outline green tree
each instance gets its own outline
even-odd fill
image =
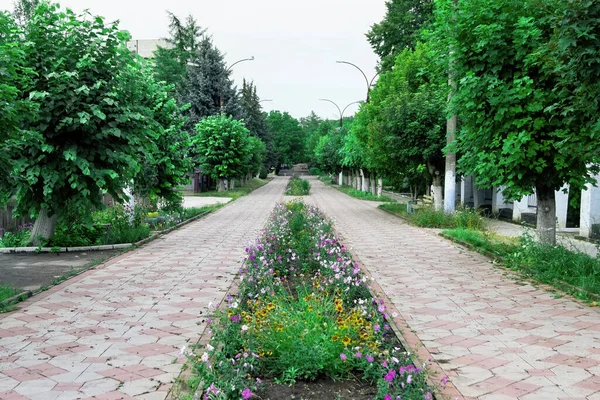
[[[564,10],[564,3],[547,0],[527,0],[508,2],[500,0],[462,0],[453,19],[444,14],[449,7],[443,8],[441,17],[450,23],[451,39],[456,51],[455,63],[457,75],[460,79],[454,105],[462,123],[454,147],[461,155],[458,165],[462,171],[473,174],[481,187],[502,186],[506,199],[517,199],[535,189],[538,201],[538,231],[543,242],[555,244],[555,192],[567,182],[577,187],[592,179],[589,175],[588,165],[592,164],[592,171],[597,173],[600,159],[600,145],[594,129],[585,129],[566,118],[554,116],[551,110],[561,102],[563,78],[542,64],[543,54],[556,33],[555,16]]]
[[[187,75],[179,92],[179,97],[182,104],[190,104],[187,114],[187,127],[193,127],[203,118],[223,113],[236,119],[240,119],[244,116],[239,100],[237,91],[229,77],[230,73],[226,66],[223,55],[219,49],[214,45],[211,38],[204,38],[200,43],[199,47],[189,62]]]
[[[219,181],[218,191],[227,191],[226,180],[245,175],[247,171],[247,165],[251,158],[251,143],[248,129],[244,126],[243,122],[221,114],[217,116],[210,116],[200,121],[196,126],[196,134],[193,139],[194,143],[194,151],[199,165],[204,173]]]
[[[287,164],[288,166],[305,161],[305,154],[304,150],[305,146],[303,131],[298,120],[293,117],[288,113],[275,110],[269,113],[266,118],[268,128],[273,138],[274,150],[277,156],[277,161],[276,168],[278,171],[281,164]]]
[[[163,47],[158,47],[154,54],[155,60],[155,72],[157,80],[167,82],[167,84],[172,85],[171,94],[176,93],[181,87],[187,74],[187,65],[194,56],[199,48],[204,36],[206,30],[201,28],[193,17],[189,14],[185,22],[172,13],[167,11],[169,22],[169,31],[170,35],[166,40],[170,46],[165,48]]]
[[[315,158],[320,169],[328,173],[337,173],[341,169],[343,162],[343,154],[340,150],[343,146],[344,142],[344,138],[347,133],[347,127],[339,128],[338,125],[339,125],[338,121],[331,121],[325,120],[320,125],[320,131],[323,132],[319,139],[314,151],[315,153]]]
[[[148,197],[155,201],[163,200],[170,204],[180,205],[181,195],[174,189],[184,183],[193,166],[191,157],[188,153],[191,145],[190,135],[184,128],[185,119],[183,115],[186,107],[179,107],[175,99],[169,96],[169,87],[162,82],[157,82],[152,75],[151,67],[146,65],[139,81],[140,90],[144,97],[140,105],[146,108],[143,112],[148,123],[147,132],[151,139],[144,148],[144,152],[138,155],[138,159],[142,166],[141,170],[134,179],[136,195]]]
[[[414,50],[406,49],[397,58],[393,70],[382,75],[371,95],[371,101],[361,107],[355,126],[357,137],[365,149],[365,165],[385,176],[397,178],[398,176],[420,178],[425,165],[435,189],[436,207],[441,207],[442,181],[444,162],[442,150],[445,145],[445,135],[446,85],[443,72],[438,68],[428,44],[418,43]]]
[[[40,105],[35,120],[25,125],[25,129],[35,132],[37,140],[22,142],[18,153],[13,153],[15,184],[14,188],[18,202],[17,212],[37,217],[32,236],[34,240],[39,235],[48,238],[52,236],[61,207],[69,201],[82,210],[101,206],[101,193],[108,193],[118,200],[122,198],[123,191],[140,168],[137,157],[151,140],[147,137],[145,116],[141,112],[140,103],[144,96],[139,90],[140,65],[126,47],[127,33],[118,30],[116,24],[106,25],[103,19],[86,13],[79,16],[68,10],[61,10],[58,5],[41,2],[24,29],[24,41],[27,45],[25,63],[36,73],[21,92],[21,99],[32,98]]]
[[[260,139],[265,145],[265,154],[263,158],[263,165],[268,170],[272,169],[275,165],[276,161],[276,156],[274,152],[272,135],[268,128],[266,120],[266,116],[263,112],[257,92],[256,87],[253,82],[248,82],[244,79],[241,92],[240,100],[243,111],[243,117],[244,123],[252,135]]]
[[[13,15],[15,19],[18,23],[22,25],[26,24],[33,14],[35,10],[40,3],[40,0],[18,0],[14,2],[14,8]]]
[[[381,22],[374,24],[366,35],[368,40],[376,54],[380,57],[380,66],[382,71],[389,71],[393,66],[395,62],[396,56],[406,49],[412,49],[415,47],[420,35],[421,30],[433,21],[433,8],[434,4],[433,0],[388,0],[386,3],[387,11],[385,17]]]
[[[303,134],[306,139],[305,146],[306,155],[306,159],[309,164],[314,165],[317,163],[315,156],[315,149],[320,139],[324,133],[320,128],[323,120],[312,111],[308,117],[300,118],[299,122],[304,132]]]
[[[31,45],[21,40],[19,30],[15,22],[8,13],[0,12],[0,204],[4,204],[10,199],[15,182],[12,173],[14,155],[21,151],[20,147],[23,142],[37,142],[40,138],[33,132],[22,129],[23,125],[34,113],[35,104],[22,94],[23,88],[30,85],[33,77],[33,71],[26,66],[26,52]]]

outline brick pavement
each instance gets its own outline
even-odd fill
[[[19,399],[62,400],[81,398],[112,399],[164,399],[174,378],[179,374],[183,360],[178,360],[179,349],[186,343],[197,341],[205,325],[198,325],[201,311],[205,311],[209,302],[219,303],[229,287],[243,259],[245,244],[259,235],[270,212],[282,195],[288,178],[277,178],[270,184],[200,220],[111,261],[98,269],[85,273],[21,304],[20,311],[0,315],[0,400]]]
[[[457,247],[431,231],[409,226],[400,219],[383,212],[367,202],[354,199],[315,180],[312,184],[312,201],[330,216],[347,246],[356,254],[410,327],[399,326],[409,336],[416,334],[426,351],[420,353],[431,355],[464,399],[501,400],[515,399],[530,400],[573,400],[577,399],[600,400],[600,311],[566,298],[556,298],[549,292],[517,279],[504,269],[494,267],[484,256]]]

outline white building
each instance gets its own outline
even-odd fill
[[[154,53],[159,46],[161,47],[168,48],[172,47],[166,40],[162,39],[148,39],[144,40],[131,40],[127,42],[127,48],[144,58],[154,58]]]

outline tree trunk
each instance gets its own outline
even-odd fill
[[[363,169],[361,169],[363,168],[359,169],[360,177],[360,182],[361,186],[360,190],[364,192],[368,191],[364,188],[366,188],[365,182],[366,183],[365,175]]]
[[[375,173],[371,173],[370,176],[370,181],[371,191],[372,195],[376,196],[377,194],[376,175]]]
[[[437,210],[442,210],[443,208],[443,194],[442,181],[441,176],[437,175],[434,175],[433,180],[433,191],[434,209]]]
[[[218,185],[218,192],[223,192],[227,191],[227,183],[225,178],[219,178]]]
[[[383,186],[383,181],[382,177],[378,177],[377,182],[377,197],[381,197],[382,196]]]
[[[356,190],[360,190],[361,188],[361,179],[359,170],[355,170],[354,177],[355,175],[354,184],[354,189]]]
[[[370,187],[369,172],[366,170],[362,170],[361,168],[362,178],[362,191],[364,192],[368,192],[370,191]]]
[[[49,217],[46,209],[41,209],[39,215],[34,224],[30,237],[30,241],[33,245],[38,246],[42,245],[44,241],[48,241],[53,235],[56,227],[58,215],[56,213],[50,217]]]
[[[553,188],[549,188],[546,186],[539,185],[536,187],[537,203],[537,228],[541,243],[555,245],[556,243],[556,211],[555,192]]]
[[[229,188],[230,190],[234,190],[235,188],[235,178],[233,178],[230,180],[230,184]]]

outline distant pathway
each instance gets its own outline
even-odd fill
[[[573,400],[577,399],[600,400],[600,310],[579,304],[566,298],[555,299],[551,293],[511,278],[506,270],[496,268],[483,256],[461,249],[430,231],[413,227],[363,201],[354,199],[315,180],[312,184],[312,201],[334,219],[336,228],[346,244],[359,257],[411,328],[399,325],[409,337],[413,331],[465,399],[502,400]]]
[[[19,311],[0,315],[0,399],[64,400],[82,398],[113,399],[164,399],[174,378],[178,376],[183,360],[178,360],[179,349],[186,343],[197,341],[205,325],[198,325],[201,311],[205,310],[209,302],[219,302],[230,285],[243,259],[245,244],[259,235],[273,207],[282,196],[287,178],[277,178],[270,184],[202,219],[109,262],[106,266],[88,272],[22,304]]]

